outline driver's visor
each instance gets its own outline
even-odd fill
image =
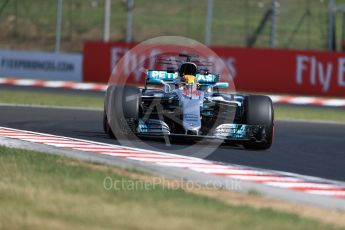
[[[197,80],[195,76],[193,75],[184,75],[183,77],[186,83],[189,84],[193,84],[197,82]]]

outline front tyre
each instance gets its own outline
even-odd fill
[[[107,88],[105,103],[105,110],[103,118],[103,127],[105,132],[111,137],[119,139],[131,139],[134,133],[136,128],[136,124],[139,118],[140,108],[141,92],[138,88],[130,86],[119,86],[113,85]]]
[[[103,118],[103,129],[106,134],[111,138],[115,138],[115,137],[111,128],[109,124],[109,123],[107,115],[106,110],[104,107]]]
[[[267,149],[271,147],[273,142],[274,128],[274,113],[272,100],[268,96],[256,95],[251,95],[244,98],[244,109],[245,123],[248,125],[259,125],[264,126],[264,136],[263,140],[259,141],[250,141],[243,144],[246,149],[263,150]]]

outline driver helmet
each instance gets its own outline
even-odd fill
[[[193,84],[197,83],[196,72],[197,74],[197,66],[195,63],[191,62],[185,62],[180,66],[179,75],[181,79],[181,82],[183,82],[186,84]]]

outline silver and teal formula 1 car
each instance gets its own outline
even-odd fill
[[[196,56],[184,54],[180,54],[180,60],[176,68],[168,67],[164,69],[147,71],[145,84],[143,88],[128,86],[110,85],[106,92],[103,122],[104,131],[112,137],[118,138],[125,133],[137,136],[166,137],[180,139],[186,142],[205,139],[218,139],[230,144],[243,146],[249,149],[267,149],[271,147],[274,133],[274,113],[271,99],[267,96],[230,93],[222,93],[222,89],[229,87],[228,82],[219,82],[220,75],[209,72]],[[163,62],[169,64],[169,59]]]

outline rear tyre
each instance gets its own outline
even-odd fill
[[[244,107],[245,123],[248,125],[260,125],[264,126],[265,136],[261,142],[253,141],[247,142],[243,144],[246,149],[262,150],[270,148],[273,142],[274,128],[274,113],[272,101],[269,97],[265,96],[257,95],[251,95],[244,98]]]

